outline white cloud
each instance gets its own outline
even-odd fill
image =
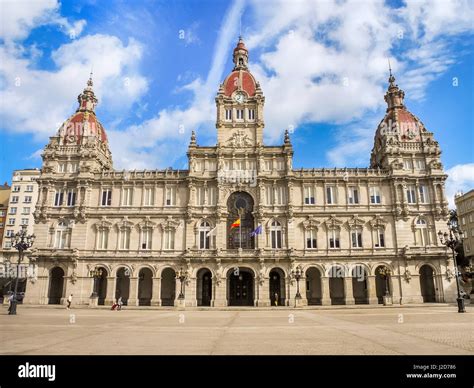
[[[463,192],[465,193],[473,189],[474,189],[474,163],[469,163],[467,164],[462,164],[456,165],[446,171],[448,178],[446,182],[446,193],[450,208],[455,208],[454,199],[455,194],[459,192]]]
[[[446,71],[455,62],[458,55],[449,44],[448,38],[472,30],[473,5],[465,1],[435,1],[433,8],[428,1],[411,2],[395,10],[383,2],[337,1],[306,1],[290,2],[282,0],[274,3],[269,7],[267,1],[253,0],[252,5],[255,16],[254,28],[246,41],[250,49],[252,71],[261,83],[266,99],[265,117],[267,141],[279,140],[284,129],[291,125],[297,128],[300,124],[317,123],[350,124],[347,128],[335,132],[336,146],[327,153],[328,159],[338,165],[367,162],[377,122],[383,117],[385,106],[383,97],[387,84],[387,57],[391,59],[392,66],[401,87],[407,91],[407,97],[411,99],[423,99],[427,85]],[[400,44],[404,44],[404,55],[397,59],[395,54],[400,48]],[[251,56],[256,48],[261,54],[256,58]],[[444,28],[444,15],[446,15],[446,32]]]
[[[133,126],[124,131],[108,131],[114,158],[114,168],[153,168],[169,166],[184,155],[188,144],[190,131],[199,127],[203,130],[212,128],[215,118],[215,106],[213,101],[218,85],[222,81],[225,63],[228,57],[231,45],[235,44],[239,18],[242,13],[244,5],[243,1],[238,0],[233,3],[226,15],[222,23],[214,51],[211,67],[205,81],[198,78],[186,85],[183,89],[191,91],[194,95],[188,108],[167,108],[160,111],[158,115],[138,125]],[[158,142],[166,140],[166,145]]]
[[[50,56],[59,70],[53,71],[35,70],[30,59],[23,58],[15,47],[0,47],[0,55],[3,59],[0,74],[2,85],[0,92],[0,115],[3,121],[10,123],[5,130],[20,132],[32,133],[39,138],[44,139],[53,134],[77,106],[76,97],[84,88],[92,66],[94,67],[94,89],[100,101],[100,109],[120,113],[123,118],[129,108],[146,92],[148,85],[147,80],[137,71],[137,65],[140,61],[143,49],[141,45],[132,39],[125,45],[116,37],[98,34],[86,36],[61,46]]]
[[[3,0],[0,5],[1,13],[0,11],[1,18],[0,39],[2,39],[7,43],[24,39],[28,36],[31,30],[42,25],[53,24],[58,25],[63,32],[73,38],[78,37],[81,33],[86,24],[86,20],[79,20],[72,23],[65,18],[60,16],[59,11],[60,5],[57,0],[37,0],[33,1],[21,0]]]

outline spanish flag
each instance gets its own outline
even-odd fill
[[[234,227],[239,227],[241,223],[240,217],[239,219],[238,219],[231,225],[231,229],[236,228]]]

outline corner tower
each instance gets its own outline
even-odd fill
[[[233,51],[233,57],[234,67],[232,71],[220,86],[215,100],[217,108],[217,119],[216,123],[217,133],[217,142],[221,145],[235,146],[239,147],[254,146],[263,144],[263,130],[264,126],[263,111],[264,103],[265,99],[259,84],[251,73],[248,68],[248,51],[241,37]]]
[[[96,116],[95,109],[98,101],[93,90],[92,74],[84,90],[78,97],[78,101],[79,105],[75,113],[64,122],[58,130],[56,135],[52,136],[42,155],[43,159],[43,174],[48,173],[79,173],[84,174],[97,172],[112,169],[112,157],[109,148],[107,136],[104,128]]]

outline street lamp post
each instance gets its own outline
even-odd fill
[[[301,278],[303,273],[301,268],[298,266],[296,269],[291,271],[292,276],[296,279],[297,283],[297,292],[295,298],[296,299],[300,299],[302,298],[300,292],[299,285],[299,281]]]
[[[17,273],[12,301],[10,306],[9,315],[16,315],[17,305],[18,300],[17,299],[18,286],[19,274],[19,268],[22,260],[23,260],[25,251],[32,247],[35,239],[35,234],[27,235],[27,225],[22,225],[21,231],[18,232],[11,237],[11,246],[18,250],[19,256],[17,266]]]
[[[91,295],[91,298],[97,298],[98,296],[98,279],[102,277],[103,272],[102,268],[96,267],[93,269],[91,269],[89,273],[92,278],[94,279],[93,291]]]
[[[457,223],[457,217],[456,220],[450,219],[447,224],[448,225],[449,235],[447,231],[443,234],[440,230],[438,233],[438,236],[441,243],[447,247],[451,249],[452,253],[453,261],[455,269],[455,275],[457,290],[457,297],[458,313],[465,313],[465,305],[464,298],[460,295],[459,272],[456,257],[456,249],[464,237],[464,233],[460,229]]]
[[[184,283],[187,279],[188,277],[188,273],[187,271],[180,268],[180,269],[178,272],[176,277],[180,280],[180,287],[181,285],[180,292],[178,299],[180,299],[181,300],[185,298],[184,291]]]

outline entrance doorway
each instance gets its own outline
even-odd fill
[[[211,306],[212,292],[212,276],[211,272],[207,268],[203,268],[198,271],[197,276],[197,293],[196,297],[198,306]]]
[[[423,303],[432,303],[436,302],[436,296],[434,280],[434,273],[432,267],[428,265],[423,265],[420,269],[419,274],[420,272],[420,282],[421,292],[423,299]]]
[[[229,306],[254,306],[254,279],[252,271],[248,269],[244,268],[237,268],[229,270],[227,278],[228,280],[228,302]]]
[[[271,306],[284,306],[286,301],[285,300],[285,283],[284,278],[285,276],[283,271],[278,268],[274,268],[276,269],[271,270],[269,275],[270,279],[269,280],[270,284],[269,285]]]
[[[61,298],[63,297],[63,293],[64,273],[63,269],[59,267],[56,267],[51,270],[50,275],[50,282],[48,300],[48,304],[61,304]]]

